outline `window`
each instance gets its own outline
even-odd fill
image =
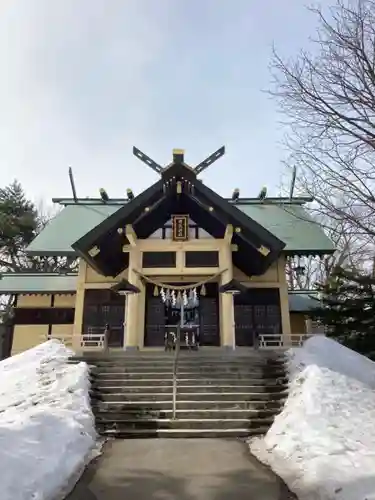
[[[15,308],[15,324],[23,325],[28,324],[32,325],[65,324],[74,324],[74,308]]]
[[[143,252],[143,267],[148,268],[153,268],[160,267],[165,268],[172,267],[172,268],[176,267],[176,252]]]
[[[219,257],[218,252],[214,251],[192,251],[185,253],[185,267],[219,267]]]
[[[50,310],[50,323],[53,324],[73,324],[74,322],[74,309],[72,308],[54,308]]]

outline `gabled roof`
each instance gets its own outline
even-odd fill
[[[324,232],[321,226],[312,220],[303,204],[312,200],[305,198],[297,198],[292,200],[276,198],[268,198],[263,202],[253,198],[242,198],[235,204],[236,208],[256,221],[286,243],[284,251],[291,254],[323,255],[335,252],[334,245]],[[111,199],[106,205],[99,199],[79,199],[76,204],[73,199],[54,199],[53,201],[60,204],[64,207],[61,211],[32,242],[27,249],[28,253],[35,255],[77,255],[76,251],[72,248],[72,244],[126,204],[127,199]],[[228,203],[233,203],[227,199]]]
[[[279,255],[285,244],[257,222],[246,215],[194,177],[194,171],[182,164],[173,164],[163,172],[162,178],[89,232],[72,245],[79,255],[102,274],[115,276],[124,269],[125,263],[122,248],[129,243],[124,235],[117,232],[127,225],[132,225],[138,237],[146,238],[165,223],[174,214],[188,214],[205,230],[217,238],[223,238],[228,223],[239,229],[234,234],[233,241],[239,248],[233,255],[234,264],[248,274],[262,274]],[[94,256],[89,256],[92,248],[101,250]],[[265,256],[261,251],[262,246],[268,250]]]

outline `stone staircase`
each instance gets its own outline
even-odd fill
[[[180,352],[178,362],[175,418],[173,418],[173,376],[174,354],[161,352],[124,353],[120,355],[86,355],[73,361],[84,360],[90,364],[92,383],[91,391],[92,405],[98,431],[102,435],[118,437],[239,437],[265,433],[281,409],[287,394],[287,382],[283,357],[279,354],[259,351],[236,350],[227,354],[204,348],[198,352]]]

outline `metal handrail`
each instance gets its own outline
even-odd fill
[[[180,348],[180,333],[181,335],[180,325],[178,325],[177,328],[176,343],[174,359],[173,366],[173,377],[172,381],[173,381],[172,404],[172,417],[175,421],[176,417],[177,395],[177,386],[178,364],[178,360]]]

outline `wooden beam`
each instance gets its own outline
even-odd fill
[[[98,246],[95,246],[91,248],[88,252],[89,256],[93,258],[97,256],[100,252],[100,250]]]
[[[137,236],[131,224],[127,224],[125,230],[126,236],[129,242],[132,247],[136,246],[137,238]]]
[[[231,242],[233,235],[233,226],[232,224],[228,224],[226,227],[224,238],[228,243],[232,243]]]
[[[257,249],[259,253],[260,253],[264,256],[266,257],[270,253],[270,249],[266,247],[263,245],[262,245]]]

